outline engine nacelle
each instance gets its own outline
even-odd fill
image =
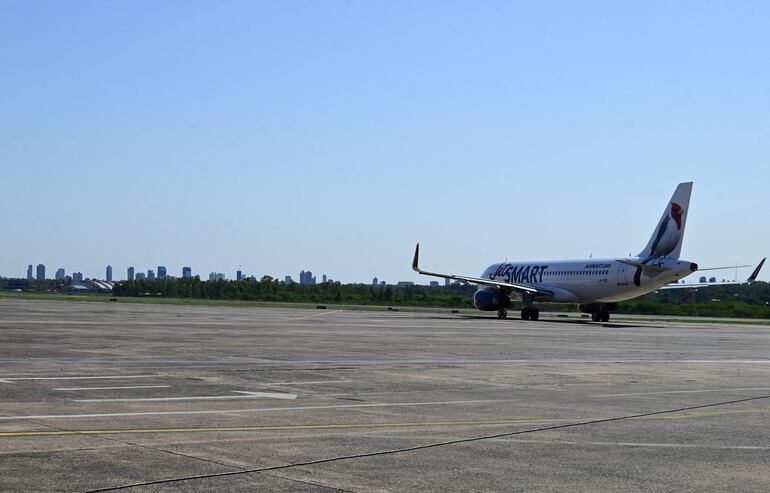
[[[496,311],[510,306],[511,302],[510,298],[504,293],[495,289],[482,289],[473,294],[473,305],[478,309],[484,311]]]

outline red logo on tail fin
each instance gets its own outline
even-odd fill
[[[679,204],[672,202],[671,205],[671,212],[670,210],[671,218],[675,221],[678,230],[681,230],[682,222],[683,209]]]

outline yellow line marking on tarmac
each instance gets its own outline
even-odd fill
[[[124,434],[194,433],[215,432],[281,431],[310,430],[333,430],[371,428],[398,428],[421,427],[460,426],[485,426],[555,424],[588,421],[608,418],[576,418],[543,419],[528,418],[501,420],[470,420],[448,421],[364,423],[333,424],[313,425],[278,425],[230,427],[169,428],[127,429],[78,430],[46,431],[26,431],[0,432],[0,437],[62,436]],[[757,413],[765,413],[770,412],[770,407],[739,410],[688,413],[666,416],[661,415],[631,418],[633,420],[676,420],[711,417],[736,414]]]
[[[241,427],[176,428],[137,429],[91,430],[41,431],[0,432],[0,437],[37,436],[85,435],[135,433],[186,433],[209,432],[256,431],[299,430],[346,429],[365,428],[395,428],[402,427],[488,425],[533,424],[549,424],[567,422],[572,421],[567,419],[517,419],[515,420],[482,420],[452,421],[384,423],[335,424],[319,425],[284,425]]]
[[[320,313],[315,314],[313,315],[300,317],[292,318],[288,319],[290,320],[304,320],[318,317],[330,314],[342,312],[344,310],[331,310]]]

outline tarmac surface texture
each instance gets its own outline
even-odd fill
[[[638,320],[598,324],[575,318],[542,318],[538,321],[499,320],[487,314],[379,312],[28,301],[0,299],[0,491],[130,491],[134,492],[219,491],[770,491],[770,326],[715,323]]]

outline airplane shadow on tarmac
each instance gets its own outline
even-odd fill
[[[552,324],[569,324],[585,326],[589,325],[593,326],[597,326],[605,328],[661,328],[661,326],[646,324],[642,325],[640,324],[622,323],[599,323],[584,319],[554,319],[550,318],[544,319],[541,318],[538,322]],[[496,318],[480,315],[461,315],[455,314],[455,316],[459,318],[470,319],[496,320]],[[513,323],[524,322],[518,318],[511,317],[511,318],[504,319]],[[437,318],[444,318],[442,317],[434,317]]]

